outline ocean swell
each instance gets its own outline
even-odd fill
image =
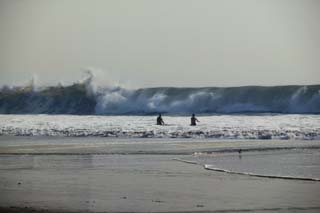
[[[320,113],[320,85],[300,86],[284,86],[264,87],[258,86],[228,87],[224,88],[216,87],[192,88],[179,88],[169,87],[147,88],[131,90],[120,87],[93,87],[91,83],[92,77],[88,78],[90,79],[68,86],[55,86],[35,89],[32,85],[27,87],[16,87],[12,88],[4,87],[0,90],[0,114],[89,114],[109,115],[152,114],[161,112],[171,114],[210,113],[226,114],[231,113],[305,113],[316,114]]]

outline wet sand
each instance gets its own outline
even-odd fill
[[[75,152],[71,152],[71,148],[63,153],[61,147],[55,155],[52,150],[48,149],[51,154],[47,155],[37,148],[37,144],[25,144],[24,146],[33,146],[33,153],[25,154],[21,153],[21,144],[16,143],[14,148],[6,145],[8,154],[1,147],[0,165],[0,212],[31,212],[35,211],[46,212],[83,212],[87,211],[94,212],[188,212],[193,211],[239,212],[243,211],[266,212],[290,212],[295,211],[320,212],[320,183],[307,181],[287,180],[262,178],[222,173],[205,170],[202,166],[185,163],[173,160],[187,154],[183,152],[179,154],[162,153],[154,154],[150,153],[136,154],[143,149],[136,147],[134,153],[108,153],[100,154],[94,153],[100,148],[94,147],[80,148],[78,144]],[[157,146],[161,147],[166,146],[163,150],[169,150],[173,145],[165,145],[154,142],[155,151]],[[179,144],[186,150],[193,151],[188,145]],[[99,149],[110,151],[110,147]],[[152,151],[151,146],[146,145],[148,150]],[[79,151],[86,154],[75,154]],[[308,144],[314,146],[316,142]],[[10,154],[9,149],[15,154]],[[222,143],[218,146],[222,148]]]
[[[223,140],[201,139],[184,139],[140,138],[115,138],[93,137],[49,137],[39,136],[35,137],[13,136],[0,136],[0,155],[9,154],[26,154],[49,155],[64,154],[68,155],[91,154],[131,154],[178,155],[189,155],[198,152],[238,152],[240,148],[243,151],[288,149],[303,148],[315,148],[320,149],[320,141],[312,140],[308,141],[294,140],[290,141],[286,140]]]

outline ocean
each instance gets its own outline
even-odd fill
[[[319,200],[320,182],[320,86],[242,87],[236,88],[152,88],[133,90],[118,88],[101,88],[95,87],[88,81],[71,85],[45,88],[24,87],[2,88],[0,95],[0,165],[0,207],[17,209],[30,208],[35,211],[46,210],[52,211],[131,212],[219,211],[224,212],[245,211],[262,212],[271,211],[284,212],[299,211],[316,212],[320,210]],[[195,113],[199,123],[195,126],[190,126],[191,113]],[[165,125],[156,125],[157,114],[161,112]]]
[[[0,134],[5,135],[28,136],[61,136],[84,137],[94,136],[99,137],[130,138],[192,138],[197,139],[201,138],[225,140],[228,139],[232,140],[243,139],[251,140],[255,139],[308,140],[320,140],[320,115],[292,114],[265,114],[243,115],[201,115],[197,116],[200,121],[197,126],[190,126],[190,116],[162,116],[166,125],[160,126],[156,125],[156,116],[91,116],[63,115],[41,115],[0,115]]]

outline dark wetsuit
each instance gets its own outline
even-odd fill
[[[200,122],[197,120],[198,119],[194,117],[194,116],[192,117],[191,118],[191,126],[196,126],[196,122]]]
[[[157,119],[157,125],[164,125],[164,122],[161,116],[158,116]]]

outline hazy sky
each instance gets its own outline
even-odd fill
[[[101,70],[99,78],[108,81],[117,81],[137,87],[172,86],[188,86],[192,87],[209,86],[270,85],[299,84],[320,84],[320,0],[314,0],[157,0],[113,0],[0,0],[0,84],[20,84],[29,80],[34,74],[41,84],[71,83],[82,78],[84,69],[91,67]]]

